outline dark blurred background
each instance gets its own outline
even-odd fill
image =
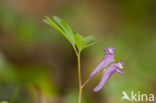
[[[77,103],[78,89],[76,56],[71,46],[63,36],[58,32],[41,21],[46,16],[52,17],[53,16],[57,16],[63,19],[70,24],[73,30],[85,36],[91,35],[101,42],[87,49],[82,52],[82,76],[83,81],[88,79],[90,73],[104,56],[103,48],[110,46],[115,46],[116,50],[115,60],[124,60],[126,64],[124,70],[124,75],[120,76],[117,72],[112,76],[101,92],[95,93],[92,90],[98,83],[101,77],[101,73],[94,78],[86,87],[84,91],[82,103],[121,103],[122,91],[129,93],[132,91],[136,92],[156,94],[156,77],[155,79],[156,70],[156,0],[0,0],[0,101],[16,101],[16,103]]]

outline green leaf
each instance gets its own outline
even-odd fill
[[[77,47],[79,51],[80,52],[84,47],[86,43],[86,41],[84,37],[77,33],[76,32],[74,36],[75,38],[75,42]]]
[[[100,41],[92,41],[92,42],[88,44],[83,48],[85,48],[89,47],[98,43]]]
[[[43,19],[43,23],[44,22],[47,24],[51,26],[63,34],[63,35],[71,44],[74,48],[75,50],[75,44],[77,48],[80,53],[83,49],[93,45],[97,43],[96,41],[95,43],[95,38],[92,36],[87,36],[86,38],[81,35],[77,33],[73,33],[73,32],[70,26],[64,21],[58,17],[56,16],[53,17],[54,21],[49,18],[50,17],[46,17],[46,19]]]
[[[45,19],[42,20],[42,21],[47,24],[51,26],[53,26],[49,20]]]
[[[95,42],[95,38],[92,36],[87,36],[86,39],[86,43],[87,45],[93,42],[94,40]]]
[[[93,36],[87,36],[86,38],[81,35],[77,33],[76,32],[74,36],[75,38],[75,42],[77,47],[80,53],[83,49],[84,49],[97,43],[94,38]]]
[[[75,46],[75,41],[72,29],[71,28],[67,23],[58,17],[56,16],[53,17],[53,18],[60,27],[62,28],[69,38],[73,46],[74,44]]]
[[[46,19],[43,19],[43,23],[44,22],[49,25],[51,26],[63,34],[63,37],[64,35],[66,39],[67,38],[68,40],[68,38],[64,31],[53,21],[48,17],[46,15]]]
[[[54,20],[55,18],[55,22],[48,17],[46,15],[46,19],[43,19],[43,22],[51,26],[57,30],[71,43],[74,48],[75,46],[75,42],[72,32],[72,30],[69,26],[69,25],[59,18],[55,16]]]

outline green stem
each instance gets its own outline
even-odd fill
[[[83,88],[81,87],[80,86],[79,91],[78,103],[81,103],[82,92]]]
[[[77,56],[78,62],[78,74],[79,88],[79,92],[78,103],[81,103],[82,89],[83,89],[81,85],[82,85],[81,78],[81,69],[80,58],[80,54],[79,52]]]
[[[80,53],[78,53],[78,58],[77,56],[78,62],[78,76],[79,84],[79,88],[80,88],[82,83],[81,80],[81,70],[80,57]]]
[[[85,81],[81,87],[84,88],[86,85],[90,80],[91,79],[89,79]]]
[[[79,89],[78,102],[79,103],[81,103],[81,100],[83,89],[85,86],[89,81],[89,79],[82,84],[81,75],[81,69],[80,56],[80,52],[77,52],[76,48],[74,48],[74,50],[77,56],[78,68],[78,77]]]

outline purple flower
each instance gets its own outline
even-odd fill
[[[114,63],[112,63],[104,72],[103,70],[103,75],[101,80],[99,84],[95,87],[93,91],[96,92],[102,89],[102,88],[110,77],[114,72],[120,72],[118,73],[123,74],[123,72],[119,69],[123,69],[124,61],[119,61]]]
[[[103,59],[101,61],[96,67],[93,71],[90,76],[90,78],[91,80],[93,76],[103,69],[106,68],[104,72],[103,70],[103,75],[101,80],[99,84],[94,88],[94,92],[96,92],[100,90],[101,88],[102,90],[102,88],[110,77],[114,72],[120,72],[118,73],[123,74],[123,72],[119,69],[122,69],[124,64],[124,61],[120,61],[113,63],[112,63],[114,60],[115,48],[113,47],[106,47],[108,48],[104,49],[105,53],[105,55]]]
[[[113,62],[114,58],[115,48],[113,47],[106,47],[108,48],[104,49],[105,53],[105,55],[103,59],[101,61],[96,67],[93,71],[90,76],[90,79],[97,73],[103,69],[109,64],[112,62]]]

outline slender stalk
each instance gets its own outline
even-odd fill
[[[80,86],[79,91],[78,103],[81,103],[82,92],[83,88],[81,87]]]
[[[82,88],[83,89],[81,85],[82,85],[81,78],[81,68],[80,57],[80,53],[78,53],[77,57],[78,61],[77,59],[78,63],[78,74],[79,88],[79,92],[78,103],[81,103],[82,92]]]
[[[91,79],[89,79],[85,81],[81,87],[84,88],[86,85],[90,80]]]
[[[81,80],[81,70],[80,57],[80,53],[79,53],[77,58],[78,60],[78,76],[79,84],[79,88],[80,88],[82,83]]]
[[[85,86],[89,81],[89,79],[87,80],[82,84],[81,75],[81,67],[80,56],[80,52],[77,52],[76,48],[74,46],[74,50],[77,56],[78,70],[78,79],[79,89],[78,102],[79,103],[81,103],[82,92],[84,87],[85,87]]]

